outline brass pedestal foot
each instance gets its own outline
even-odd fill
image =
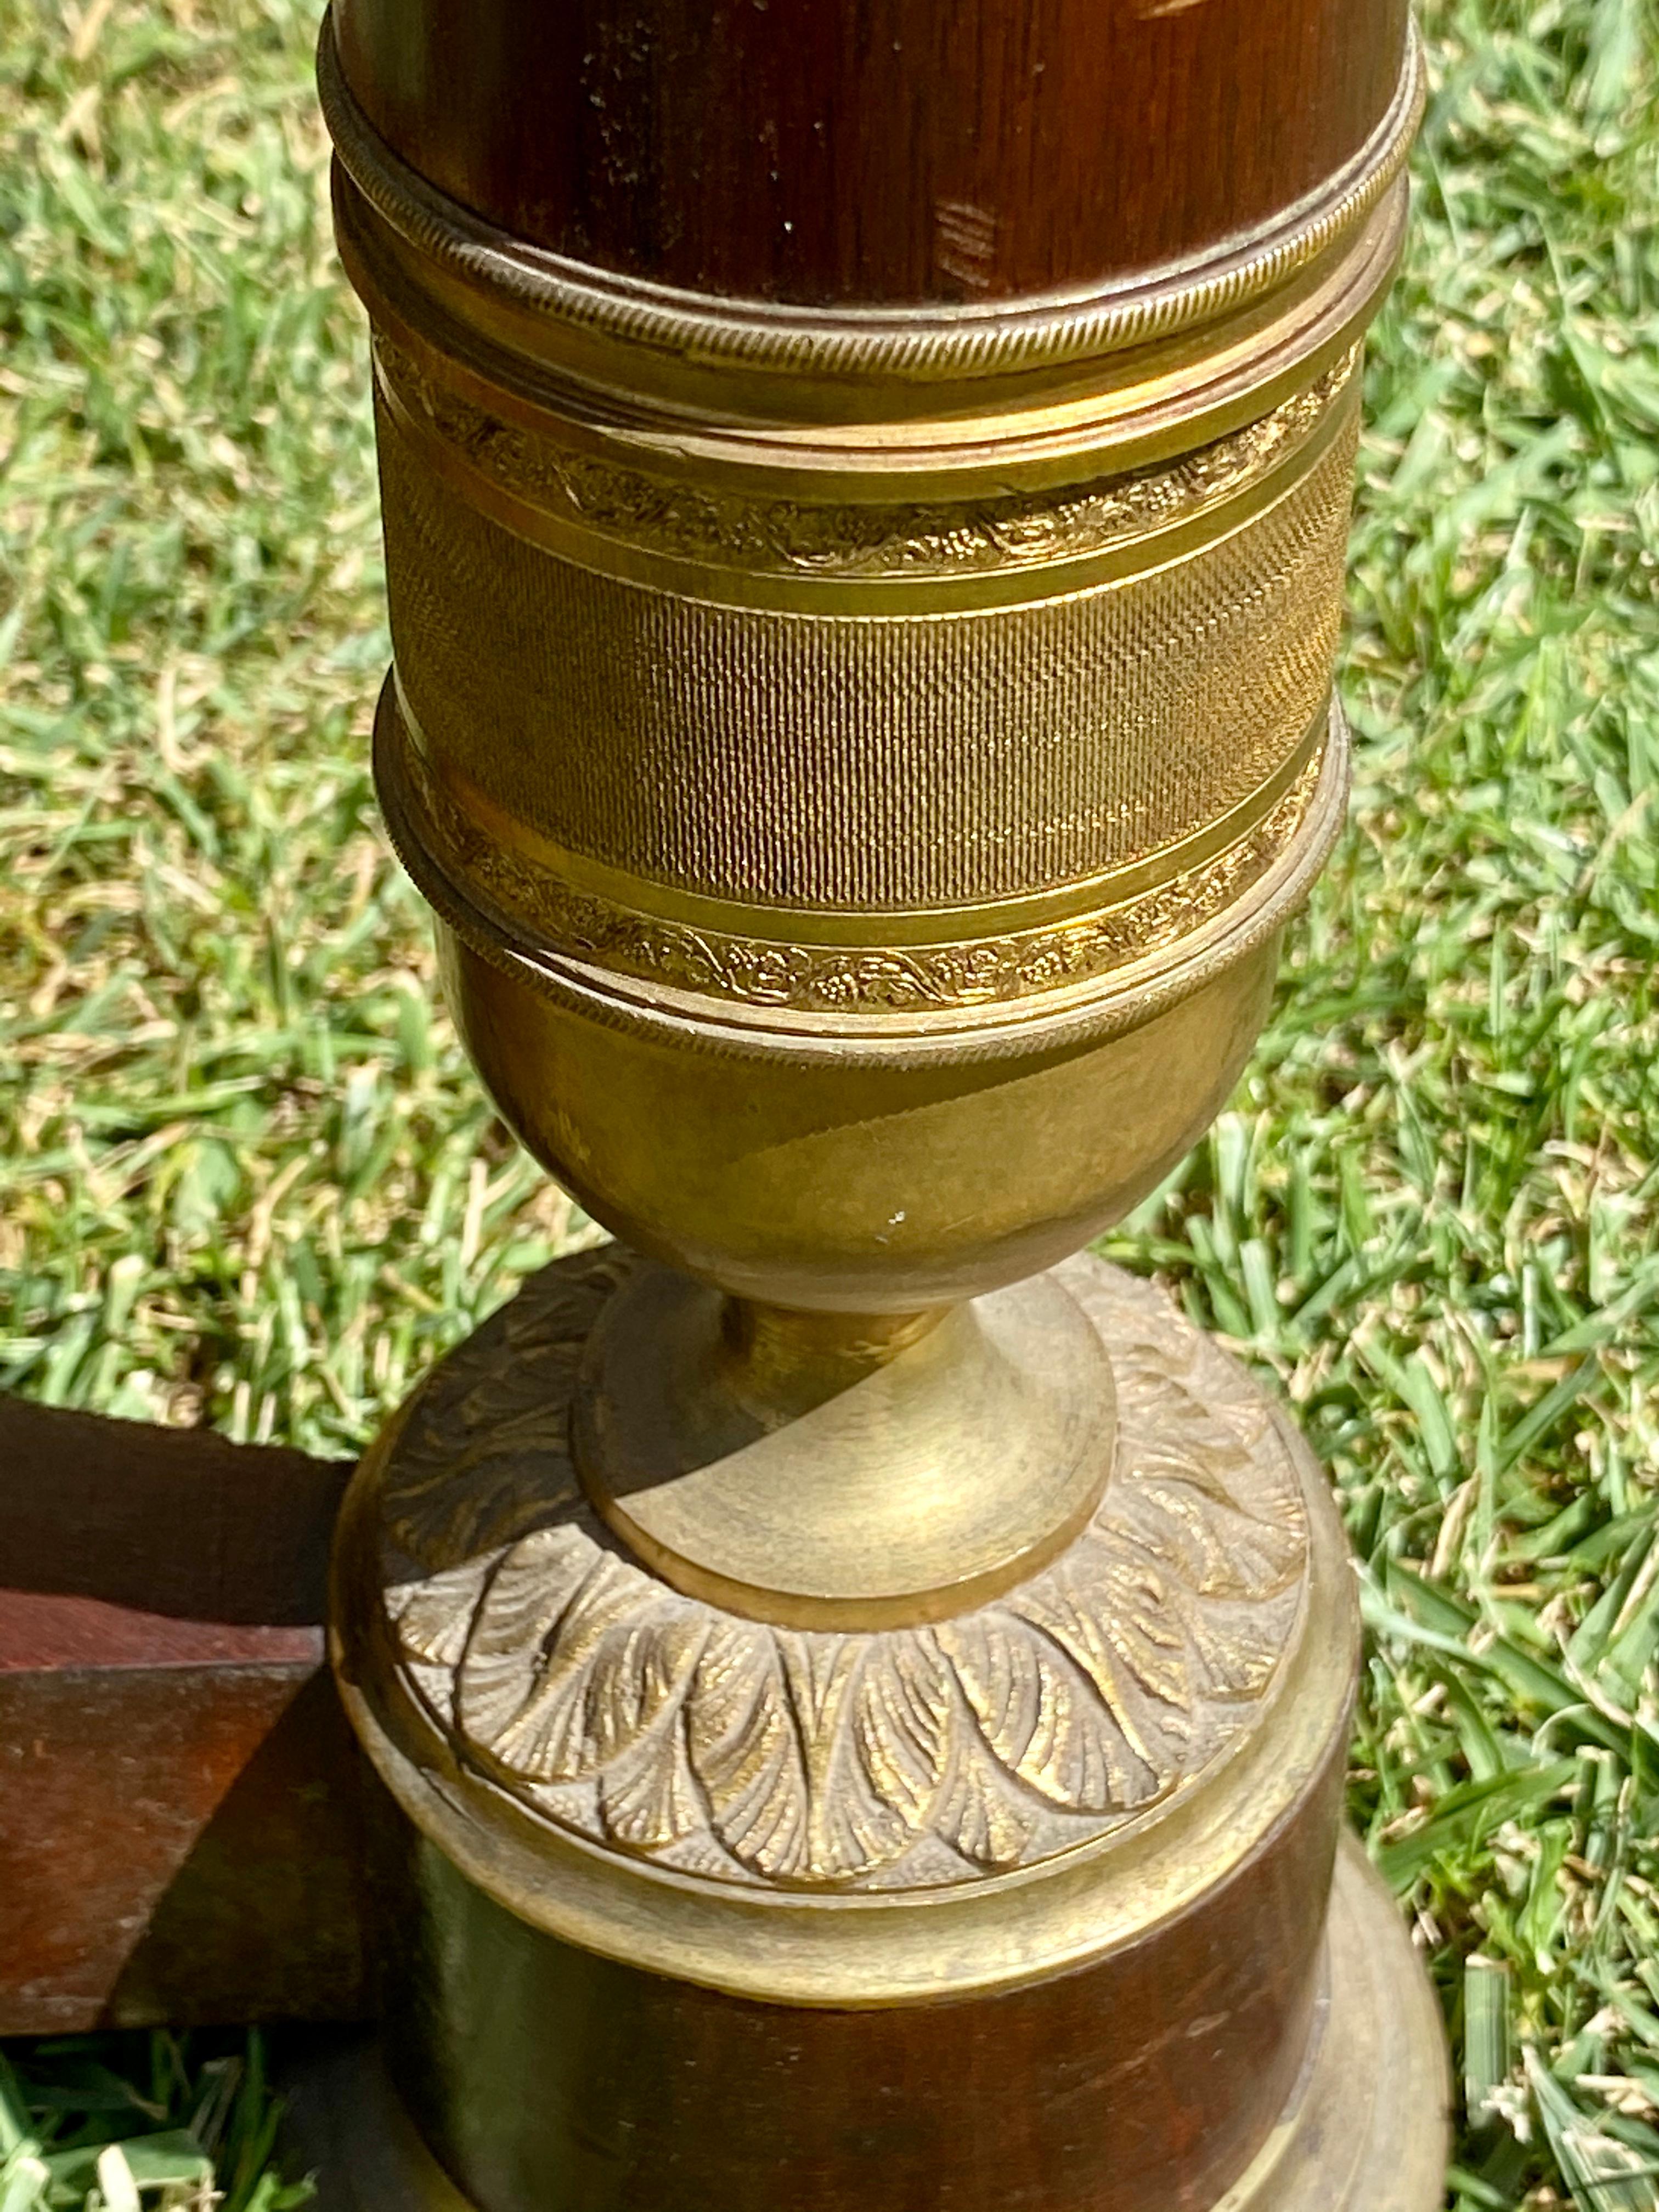
[[[1292,2100],[1246,2172],[1218,2203],[1215,2212],[1423,2212],[1442,2202],[1447,2149],[1448,2069],[1440,2013],[1390,1894],[1353,1838],[1344,1834],[1339,1848],[1327,1935],[1328,1983],[1322,1995],[1307,2070]]]
[[[1068,2212],[1347,2204],[1426,2212],[1438,2191],[1443,2100],[1434,2009],[1389,1903],[1351,1847],[1330,1892],[1357,1628],[1349,1569],[1326,1485],[1292,1430],[1244,1375],[1152,1288],[1086,1257],[1048,1278],[1110,1372],[1111,1462],[1085,1521],[1047,1560],[952,1613],[821,1627],[737,1612],[663,1579],[617,1542],[573,1418],[609,1323],[652,1287],[641,1264],[611,1247],[550,1267],[434,1372],[366,1462],[347,1501],[337,1551],[337,1665],[352,1717],[410,1825],[394,1911],[387,2047],[410,2111],[459,2188],[486,2212],[584,2212],[603,2206],[951,2208]],[[823,1455],[811,1419],[784,1428],[802,1484],[833,1483],[861,1393],[936,1395],[937,1332],[842,1392]],[[384,2183],[391,2136],[371,2129]]]

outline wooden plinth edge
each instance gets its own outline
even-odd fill
[[[0,2035],[76,2033],[100,2027],[364,2017],[369,2009],[362,1905],[363,1775],[326,1666],[323,1625],[328,1541],[349,1465],[0,1398]]]

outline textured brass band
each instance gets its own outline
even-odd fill
[[[838,945],[808,942],[800,932],[761,939],[653,915],[577,890],[557,868],[532,860],[488,831],[435,781],[418,745],[410,743],[391,677],[377,713],[376,763],[383,806],[402,859],[429,901],[477,949],[524,941],[588,969],[750,1006],[834,1015],[870,1009],[922,1013],[1009,1004],[1098,980],[1163,952],[1242,900],[1299,841],[1309,849],[1279,906],[1287,912],[1308,873],[1324,860],[1346,787],[1346,738],[1335,708],[1335,744],[1328,743],[1325,716],[1292,760],[1295,772],[1243,834],[1193,866],[1112,905],[1026,931],[936,943]]]
[[[377,747],[386,807],[425,890],[435,872],[476,897],[511,943],[719,998],[841,1012],[1010,1000],[1093,978],[1198,927],[1249,887],[1308,824],[1339,614],[1358,392],[1348,355],[1260,425],[1177,465],[1063,495],[1075,528],[1043,518],[1007,532],[1004,566],[981,568],[991,530],[969,514],[915,555],[913,530],[852,584],[836,562],[766,580],[790,605],[732,605],[755,573],[700,543],[697,578],[642,581],[618,557],[661,541],[660,512],[641,499],[625,537],[612,506],[588,526],[553,467],[532,517],[564,499],[560,550],[491,512],[489,475],[460,440],[434,460],[434,412],[383,404],[380,431],[398,682]],[[974,580],[1010,595],[999,605],[944,605],[959,545]]]
[[[392,830],[424,893],[471,951],[545,986],[675,1019],[859,1033],[1073,1010],[1094,990],[1152,1006],[1201,976],[1218,929],[1277,927],[1335,832],[1346,748],[1328,712],[1358,410],[1358,338],[1395,261],[1422,67],[1413,41],[1393,108],[1350,167],[1263,235],[1109,297],[857,317],[676,295],[570,265],[503,237],[432,190],[380,142],[351,98],[325,26],[319,75],[340,159],[336,210],[343,254],[375,324],[377,417],[395,665],[377,726],[376,768]]]
[[[787,575],[760,576],[711,538],[661,577],[664,494],[636,497],[626,531],[611,507],[596,526],[557,490],[495,499],[500,480],[387,404],[380,422],[392,612],[402,688],[441,781],[447,773],[580,860],[738,905],[881,909],[991,904],[1133,866],[1238,805],[1281,767],[1321,708],[1334,647],[1358,398],[1351,376],[1329,373],[1249,437],[1234,433],[1224,468],[1194,462],[1121,481],[1111,495],[1127,514],[1107,543],[1028,520],[998,567],[973,565],[968,605],[949,549],[995,539],[996,523],[964,507],[915,552],[912,534],[850,581],[830,558]],[[1109,495],[1093,486],[1059,505],[1106,508]],[[860,509],[855,544],[892,519]],[[835,510],[811,518],[832,545]],[[751,604],[763,580],[774,604]]]

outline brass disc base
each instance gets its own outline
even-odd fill
[[[467,1876],[526,1921],[586,1951],[772,2003],[881,2004],[1027,1984],[1176,1922],[1231,1869],[1306,1827],[1310,1873],[1329,1852],[1322,1812],[1346,1724],[1358,1620],[1328,1484],[1272,1403],[1153,1288],[1086,1257],[961,1310],[818,1406],[690,1474],[672,1472],[678,1420],[732,1390],[710,1352],[720,1301],[612,1246],[555,1262],[434,1370],[364,1458],[336,1534],[334,1645],[343,1696],[373,1759],[420,1832]],[[960,1586],[963,1530],[1024,1570],[985,1595]],[[930,1558],[955,1607],[884,1619],[876,1601],[911,1598]],[[811,1556],[788,1547],[792,1514],[817,1529],[836,1579],[805,1582]],[[682,1586],[687,1561],[747,1588],[742,1609]],[[679,1558],[672,1577],[617,1529],[624,1512]],[[1304,1899],[1290,1946],[1299,1974],[1317,1941],[1317,1900]],[[800,1620],[802,1595],[847,1601],[858,1619]],[[636,1491],[615,1481],[631,1461],[657,1480]]]
[[[797,1626],[865,1631],[949,1618],[1023,1581],[1061,1552],[1093,1514],[1109,1474],[1115,1419],[1111,1365],[1098,1331],[1056,1276],[1042,1275],[935,1315],[863,1317],[756,1309],[665,1267],[642,1266],[608,1306],[590,1339],[572,1412],[575,1461],[590,1499],[632,1553],[677,1589],[733,1613]]]
[[[1308,2061],[1280,2120],[1248,2169],[1209,2212],[1431,2212],[1442,2197],[1449,2092],[1442,2027],[1433,1996],[1390,1896],[1352,1838],[1346,1838],[1339,1855],[1327,1933],[1328,1972]],[[310,2057],[287,2073],[287,2149],[293,2169],[316,2174],[318,2212],[474,2212],[424,2143],[388,2078],[376,2041],[360,2038]],[[538,2197],[541,2212],[574,2212],[553,2174]],[[1086,2177],[1078,2176],[1078,2212],[1088,2212],[1091,2195]]]
[[[802,2212],[842,2212],[850,2202],[995,2212],[1017,2171],[1031,2212],[1429,2211],[1440,2153],[1437,2026],[1404,1936],[1352,1848],[1330,1892],[1358,1621],[1328,1485],[1283,1413],[1155,1288],[1085,1257],[1010,1301],[1012,1316],[1064,1334],[1074,1304],[1112,1373],[1113,1464],[1088,1523],[1051,1563],[981,1605],[933,1622],[865,1628],[799,1626],[728,1613],[672,1585],[622,1546],[578,1465],[593,1378],[642,1326],[685,1325],[688,1342],[638,1385],[672,1411],[672,1373],[707,1378],[714,1294],[652,1285],[650,1265],[611,1247],[556,1262],[433,1371],[365,1460],[343,1507],[336,1547],[334,1659],[346,1709],[408,1821],[387,1874],[388,2036],[402,2092],[446,2169],[483,2212],[768,2207],[783,2174]],[[882,1370],[955,1372],[945,1322],[905,1340]],[[856,1401],[877,1369],[823,1402]],[[811,1427],[811,1409],[759,1441]]]

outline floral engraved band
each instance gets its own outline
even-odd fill
[[[624,466],[559,442],[477,404],[423,369],[409,352],[385,339],[375,348],[380,401],[435,465],[514,501],[518,526],[527,537],[566,528],[718,567],[825,578],[967,574],[1074,561],[1186,520],[1258,480],[1317,429],[1355,372],[1359,349],[1351,346],[1324,374],[1268,412],[1165,466],[1151,466],[1053,495],[984,496],[952,506],[816,505],[797,499],[740,495]]]

